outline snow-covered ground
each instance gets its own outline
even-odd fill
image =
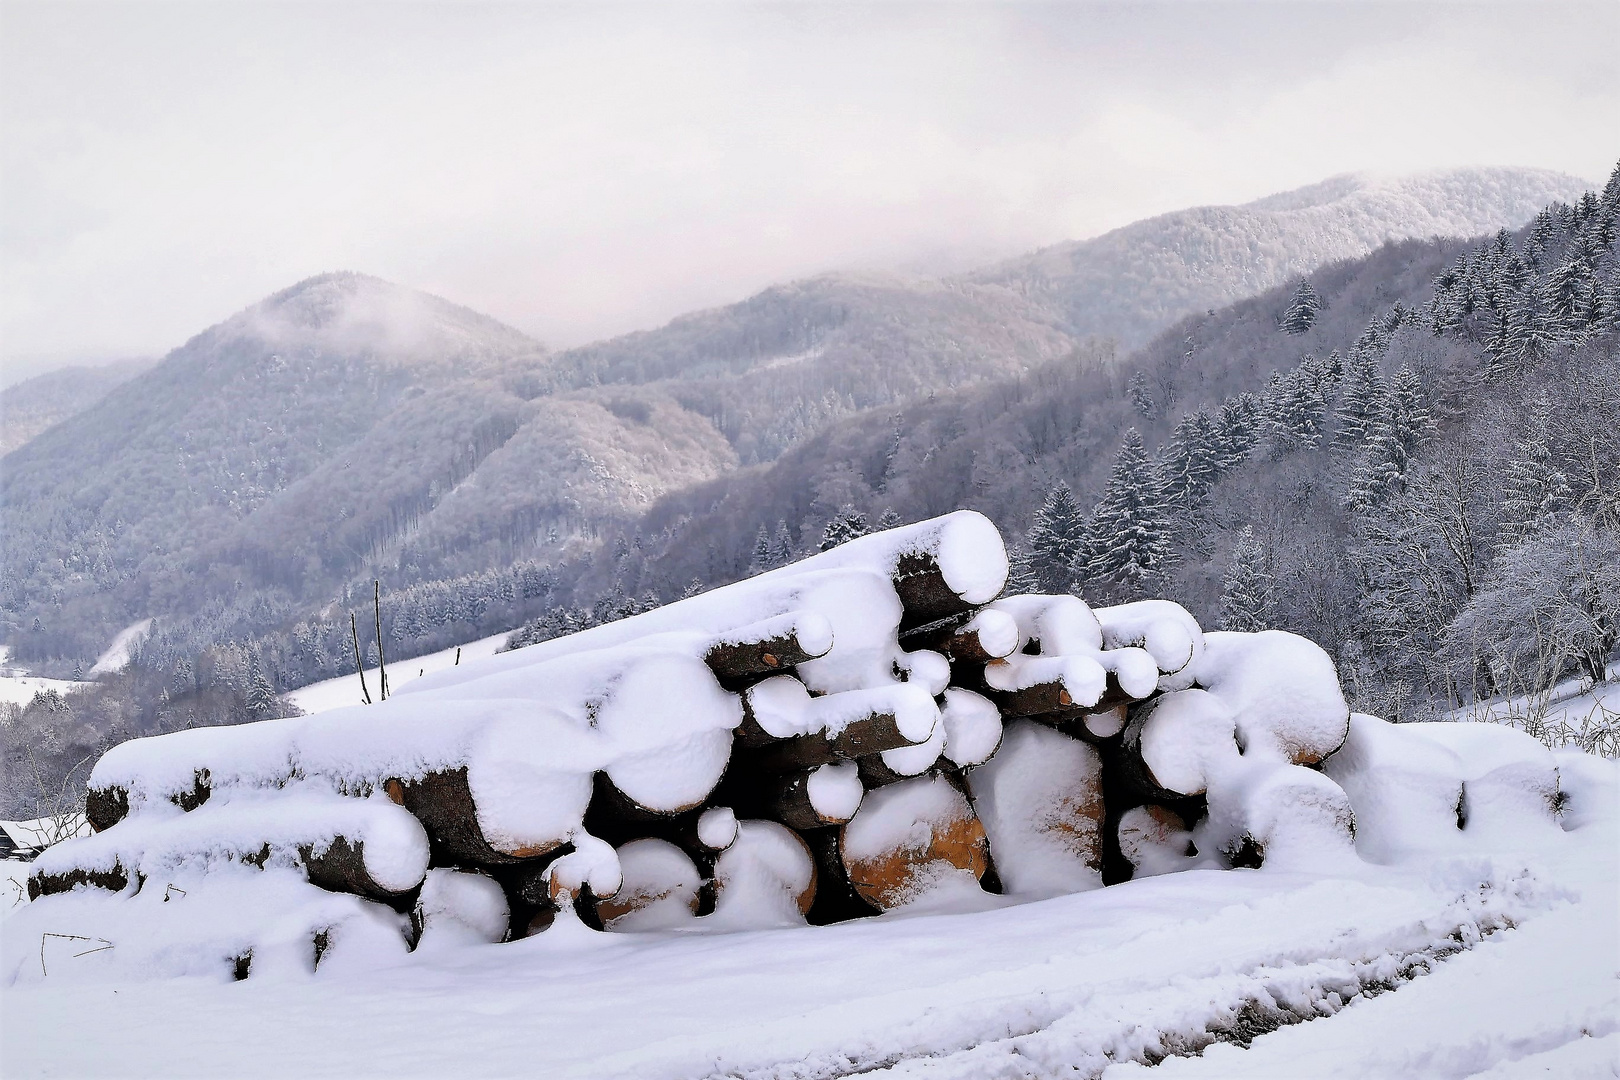
[[[1195,870],[1017,906],[960,914],[901,913],[831,926],[738,933],[548,933],[516,943],[419,951],[389,970],[231,983],[199,979],[123,984],[74,979],[74,942],[45,943],[53,978],[0,990],[7,1024],[0,1073],[21,1076],[268,1076],[829,1077],[872,1073],[945,1077],[1148,1076],[1138,1062],[1207,1042],[1206,1028],[1253,1041],[1158,1065],[1164,1076],[1318,1077],[1617,1076],[1620,1057],[1620,834],[1615,813],[1525,855],[1457,858],[1395,868],[1348,867],[1336,874]],[[1259,1035],[1287,1014],[1326,1016]]]
[[[1540,697],[1523,696],[1492,699],[1452,713],[1451,719],[1494,722],[1528,731],[1556,746],[1578,741],[1583,736],[1589,739],[1606,729],[1610,732],[1606,741],[1612,747],[1616,738],[1612,731],[1620,721],[1620,662],[1606,668],[1606,681],[1593,685],[1588,679],[1567,679]]]
[[[85,683],[69,680],[51,679],[28,675],[21,670],[9,665],[9,647],[0,645],[0,701],[21,705],[27,704],[38,693],[49,690],[65,693],[81,687]]]
[[[129,664],[133,651],[150,630],[153,620],[148,618],[136,621],[120,631],[91,668],[89,674],[94,675],[116,672]]]
[[[399,690],[415,679],[456,665],[459,649],[461,663],[492,656],[503,646],[511,632],[505,632],[459,646],[412,658],[386,661],[391,691]],[[281,696],[308,715],[363,703],[359,675],[346,675],[311,684]],[[365,679],[374,702],[379,696],[379,676],[377,667],[366,668]]]

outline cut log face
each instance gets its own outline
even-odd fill
[[[605,929],[623,931],[660,929],[683,924],[697,915],[702,879],[695,864],[679,847],[662,840],[648,838],[633,841],[617,849],[623,876],[622,885],[614,897],[596,900],[597,915]]]
[[[814,902],[818,879],[813,854],[802,838],[787,827],[772,821],[740,820],[738,839],[717,858],[714,875],[716,894],[714,920],[735,929],[801,923]]]
[[[1191,833],[1182,817],[1171,809],[1154,803],[1129,809],[1120,817],[1117,832],[1121,853],[1132,866],[1133,877],[1146,877],[1187,869],[1196,862]]]
[[[1095,747],[1027,719],[1009,723],[1000,751],[988,763],[970,772],[967,779],[975,807],[983,823],[1004,891],[1019,896],[1049,896],[1101,887],[1104,808],[1102,765]]]
[[[868,793],[859,813],[841,829],[840,852],[849,881],[864,901],[883,911],[919,900],[933,889],[970,880],[976,885],[988,869],[988,846],[984,829],[967,798],[946,777],[934,775],[909,779]]]
[[[110,827],[127,816],[129,809],[129,800],[128,791],[121,786],[112,785],[105,787],[92,787],[86,791],[86,817],[93,829],[99,832]]]
[[[454,770],[431,772],[422,777],[408,780],[389,779],[384,788],[393,799],[396,789],[401,804],[422,822],[429,838],[435,864],[501,865],[515,863],[547,854],[561,846],[561,842],[499,851],[487,841],[478,822],[477,808],[469,787],[467,767]]]

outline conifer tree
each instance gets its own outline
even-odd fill
[[[876,526],[877,530],[887,530],[901,525],[904,521],[899,514],[890,507],[886,507],[880,516]]]
[[[1009,547],[1009,571],[1003,595],[1025,595],[1041,592],[1039,581],[1032,569],[1029,552],[1024,546],[1016,543]]]
[[[747,572],[749,576],[757,575],[772,568],[772,556],[770,538],[765,525],[761,524],[758,530]]]
[[[1543,527],[1557,514],[1570,507],[1573,498],[1567,479],[1554,461],[1551,446],[1551,404],[1544,395],[1533,402],[1522,433],[1515,443],[1514,451],[1504,470],[1502,516],[1498,536],[1498,547],[1507,547],[1524,541]]]
[[[779,519],[771,544],[771,564],[773,568],[783,566],[793,562],[796,554],[792,538],[785,519]]]
[[[1219,470],[1224,475],[1248,457],[1257,440],[1261,402],[1251,393],[1246,391],[1223,402],[1216,428],[1216,440]]]
[[[1146,374],[1140,369],[1133,373],[1128,382],[1126,393],[1133,405],[1144,418],[1152,418],[1156,412],[1156,404],[1150,390]]]
[[[1340,450],[1357,450],[1365,444],[1378,419],[1388,408],[1388,388],[1376,357],[1370,350],[1352,349],[1344,386],[1335,412],[1336,428],[1334,443]]]
[[[1300,450],[1313,448],[1321,445],[1327,405],[1316,379],[1308,368],[1302,365],[1272,379],[1264,400],[1261,430],[1275,458]]]
[[[1059,481],[1050,489],[1042,506],[1038,509],[1026,539],[1029,569],[1040,592],[1053,594],[1069,591],[1074,577],[1074,566],[1084,552],[1087,534],[1083,512],[1066,483]]]
[[[1184,414],[1172,434],[1161,468],[1165,481],[1165,496],[1172,509],[1180,513],[1190,512],[1203,504],[1223,470],[1217,422],[1206,407],[1200,406],[1195,412]]]
[[[1286,334],[1295,335],[1307,332],[1314,323],[1323,305],[1321,299],[1307,280],[1302,280],[1279,320],[1279,329]]]
[[[1085,578],[1120,585],[1129,595],[1138,595],[1168,575],[1174,556],[1171,544],[1172,524],[1162,493],[1162,481],[1146,453],[1140,433],[1134,428],[1127,430],[1105,490],[1089,521]]]
[[[857,511],[851,506],[846,505],[828,522],[825,528],[819,550],[826,551],[863,535],[870,530],[865,514]]]
[[[1232,560],[1224,579],[1219,624],[1222,630],[1253,633],[1270,628],[1275,596],[1275,584],[1268,567],[1265,549],[1255,537],[1251,526],[1246,525],[1239,534],[1233,550]]]

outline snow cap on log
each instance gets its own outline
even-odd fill
[[[965,794],[945,776],[933,775],[910,779],[868,792],[857,815],[841,829],[840,851],[850,881],[861,898],[883,911],[922,900],[932,892],[970,887],[975,891],[988,866],[988,848],[983,827]]]
[[[674,844],[655,838],[633,840],[617,849],[624,882],[614,896],[596,901],[596,911],[605,929],[616,931],[654,930],[684,925],[696,917],[702,880],[690,857]]]
[[[716,904],[711,924],[731,929],[749,929],[802,924],[813,903],[817,877],[813,855],[803,840],[789,828],[772,821],[746,819],[739,822],[737,841],[720,854],[715,865]]]
[[[696,823],[697,838],[702,846],[712,851],[723,851],[734,843],[738,835],[738,821],[732,809],[728,807],[712,807],[703,811]]]
[[[117,879],[161,889],[183,871],[224,862],[301,867],[311,882],[320,886],[385,899],[407,893],[421,882],[428,865],[428,838],[416,818],[385,799],[348,799],[310,783],[282,791],[232,791],[187,814],[171,807],[165,812],[135,815],[100,833],[51,846],[35,862],[29,888],[48,894],[60,883],[77,876],[106,889]]]
[[[1370,861],[1389,863],[1416,853],[1457,848],[1463,823],[1464,771],[1462,760],[1454,751],[1409,729],[1413,725],[1395,725],[1368,714],[1351,714],[1349,734],[1344,745],[1323,764],[1324,772],[1349,795],[1356,818],[1356,846],[1359,853]]]
[[[994,613],[1011,617],[1017,629],[1018,639],[1014,648],[1002,655],[1011,655],[1037,641],[1040,654],[1048,656],[1079,654],[1091,655],[1101,651],[1104,643],[1101,625],[1093,610],[1080,598],[1067,594],[1045,595],[1034,594],[1004,597],[989,605],[981,615]]]
[[[428,871],[412,915],[413,923],[419,936],[418,948],[448,947],[460,944],[501,942],[507,936],[510,916],[507,899],[498,883],[483,873],[438,868]]]
[[[1351,802],[1346,792],[1321,772],[1268,758],[1244,757],[1224,761],[1212,774],[1207,795],[1208,815],[1195,830],[1195,843],[1200,851],[1219,851],[1231,865],[1304,871],[1336,869],[1354,857],[1355,818]]]
[[[546,866],[542,876],[551,902],[559,908],[588,892],[590,896],[598,899],[614,897],[622,886],[623,875],[617,851],[606,842],[581,831],[570,838],[574,849],[557,858]]]
[[[1193,685],[1194,667],[1203,653],[1204,635],[1196,620],[1180,605],[1166,600],[1152,599],[1096,610],[1106,647],[1111,650],[1135,647],[1144,649],[1152,656],[1160,671],[1159,689],[1165,691],[1185,689]]]
[[[1000,712],[993,703],[981,695],[968,690],[952,687],[945,690],[941,718],[946,740],[940,755],[956,766],[965,767],[984,764],[995,754],[1003,738],[1003,726]]]
[[[785,774],[767,781],[767,812],[794,829],[808,830],[846,822],[854,815],[864,794],[857,765],[853,762],[826,764]]]
[[[1537,739],[1516,729],[1489,722],[1431,722],[1399,725],[1400,731],[1453,751],[1461,762],[1464,785],[1462,808],[1462,831],[1470,840],[1517,846],[1547,841],[1558,830],[1559,774],[1553,753]]]
[[[987,763],[969,772],[967,779],[974,806],[983,825],[1003,889],[1008,894],[1030,897],[1044,897],[1101,888],[1102,826],[1104,815],[1101,762],[1096,750],[1084,742],[1026,719],[1009,722],[1000,750]]]
[[[1124,729],[1121,761],[1130,780],[1145,794],[1160,800],[1204,793],[1213,771],[1239,756],[1234,736],[1234,719],[1224,700],[1205,690],[1187,689],[1158,696],[1136,711]]]
[[[1193,670],[1195,684],[1220,697],[1235,718],[1237,736],[1245,754],[1268,753],[1298,765],[1317,764],[1341,746],[1348,732],[1349,713],[1332,660],[1315,642],[1287,632],[1270,630],[1257,633],[1217,632],[1205,635],[1205,647]]]

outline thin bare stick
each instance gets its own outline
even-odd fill
[[[374,579],[374,610],[376,637],[379,657],[379,668],[380,694],[381,700],[386,700],[389,694],[383,650],[383,642],[380,618],[380,581]]]
[[[363,695],[363,703],[369,705],[372,701],[364,676],[362,659],[358,644],[357,623],[354,613],[351,611],[351,631],[354,648],[354,652]]]

